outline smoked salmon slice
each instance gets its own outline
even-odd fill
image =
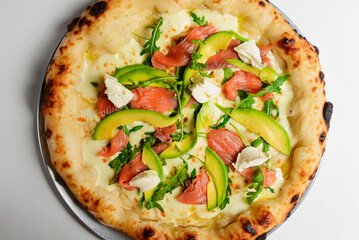
[[[129,141],[129,138],[127,134],[126,134],[121,130],[120,130],[111,141],[111,142],[108,146],[104,147],[101,151],[97,153],[97,156],[110,157],[111,157],[118,152],[122,151],[127,145]]]
[[[207,199],[207,185],[209,181],[209,177],[207,175],[204,171],[201,171],[194,179],[191,184],[184,192],[177,197],[177,200],[185,204],[189,204],[198,205],[206,203]]]
[[[156,131],[154,135],[157,139],[159,139],[162,143],[169,142],[173,139],[169,136],[172,134],[176,131],[177,127],[177,125],[175,124],[172,125],[167,127],[161,128],[156,128]]]
[[[259,47],[261,59],[262,59],[262,64],[266,64],[267,66],[272,67],[271,60],[267,55],[270,50],[274,47],[270,45],[268,46],[261,46]]]
[[[98,101],[97,104],[97,113],[100,118],[101,119],[113,113],[122,109],[123,108],[118,108],[110,101],[105,93],[106,89],[106,86],[104,85],[99,95]]]
[[[224,84],[223,92],[225,96],[228,100],[232,101],[236,99],[238,95],[237,90],[242,90],[247,91],[251,93],[255,93],[261,90],[262,88],[262,83],[259,77],[249,72],[241,71],[237,71],[232,77],[229,81]]]
[[[172,48],[169,54],[165,56],[161,51],[156,51],[152,57],[151,61],[153,66],[158,69],[163,69],[173,67],[185,66],[189,64],[191,60],[191,55],[193,51],[195,44],[190,40],[199,40],[197,39],[205,40],[209,36],[217,32],[216,28],[212,25],[208,25],[201,27],[197,27],[192,30],[187,37],[184,38],[179,44]]]
[[[219,129],[217,130],[212,130],[208,135],[208,144],[211,149],[215,151],[225,164],[234,169],[233,165],[231,164],[236,161],[238,153],[240,153],[244,148],[245,147],[239,136],[235,133],[231,131],[224,129]]]
[[[172,92],[165,88],[148,86],[144,88],[140,87],[132,91],[135,96],[130,103],[130,107],[133,109],[142,109],[154,111],[161,113],[165,113],[178,107],[178,102],[175,98],[175,92]]]
[[[276,174],[273,170],[269,169],[265,169],[265,168],[261,166],[264,176],[265,180],[264,187],[266,187],[270,186],[274,184],[276,180]],[[254,167],[251,167],[244,169],[240,172],[239,172],[241,176],[242,176],[246,179],[250,181],[252,181],[252,176],[255,170]]]
[[[129,183],[133,177],[142,172],[149,169],[146,165],[142,163],[142,154],[140,153],[122,168],[119,174],[119,185],[130,191],[134,190],[137,188],[129,185]]]
[[[208,67],[207,70],[217,69],[224,68],[234,68],[234,66],[226,61],[228,59],[239,59],[238,53],[233,49],[242,43],[238,40],[237,39],[233,39],[228,46],[226,50],[221,50],[216,54],[208,59],[206,63]]]

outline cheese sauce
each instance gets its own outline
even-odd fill
[[[233,182],[230,186],[240,186],[232,190],[232,194],[229,198],[230,202],[224,210],[216,209],[208,213],[206,205],[195,205],[183,204],[176,199],[183,189],[179,187],[170,194],[166,194],[163,200],[157,202],[164,208],[165,213],[152,209],[161,221],[174,223],[187,218],[190,223],[199,218],[211,218],[223,215],[236,215],[244,211],[249,207],[245,200],[245,196],[249,190],[244,184],[243,178],[239,176],[239,172],[235,172],[230,174]],[[85,58],[85,65],[81,81],[76,90],[89,102],[96,103],[98,94],[103,82],[104,75],[113,73],[117,67],[144,62],[144,57],[139,54],[143,46],[133,38],[128,44],[122,47],[119,53],[112,55],[94,56],[87,52]],[[82,153],[87,165],[95,167],[98,171],[96,184],[111,191],[121,187],[117,184],[107,185],[113,176],[114,172],[108,165],[110,160],[96,155],[111,140],[93,141],[90,135],[83,140]],[[192,19],[187,11],[183,10],[179,12],[162,14],[163,22],[161,29],[162,33],[157,43],[161,51],[166,54],[175,43],[173,39],[181,37],[188,33],[191,27],[197,26]],[[222,14],[215,10],[201,9],[194,12],[200,17],[205,16],[206,20],[215,26],[219,31],[234,30],[246,35],[242,26],[243,18],[227,14]],[[292,89],[289,80],[282,85],[282,94],[274,94],[273,100],[278,106],[280,113],[278,121],[288,132],[290,137],[292,137],[288,116],[293,95]],[[273,193],[266,188],[255,201],[271,198],[275,198],[284,182],[283,174],[280,167],[287,161],[287,157],[270,147],[270,153],[272,157],[269,164],[271,168],[276,169],[276,183],[270,187],[275,191]],[[205,157],[205,150],[208,145],[207,137],[199,137],[196,146],[186,155],[182,157],[188,161],[188,173],[192,172],[194,168],[198,170],[202,167],[202,163],[195,158],[188,155],[193,155],[204,161]],[[228,101],[222,92],[208,103],[212,114],[212,124],[216,123],[223,114],[213,103],[218,103],[225,107],[234,107],[240,100]],[[135,122],[128,125],[129,129],[139,125],[145,126],[140,130],[129,135],[131,145],[138,145],[141,140],[146,137],[145,132],[154,132],[155,128],[144,122]],[[167,164],[163,166],[164,179],[173,175],[176,169],[180,168],[183,163],[181,158],[165,160]],[[235,125],[243,135],[246,142],[249,143],[259,137],[257,134],[250,132],[243,126],[231,119],[225,128],[235,131],[231,124]],[[184,108],[183,113],[186,120],[184,130],[188,132],[194,131],[194,109]],[[209,80],[218,87],[222,87],[223,69],[213,70],[213,78]],[[88,108],[83,111],[83,116],[89,120],[99,122],[95,108]],[[270,54],[271,62],[275,70],[280,74],[284,74],[283,65],[271,52]],[[135,191],[124,191],[129,199],[140,198]],[[262,109],[264,103],[260,100],[256,100],[255,108]],[[92,83],[97,83],[99,87],[94,87]]]

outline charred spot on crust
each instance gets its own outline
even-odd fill
[[[62,168],[69,168],[72,166],[68,163],[70,162],[65,161],[67,162],[65,162],[62,164]]]
[[[90,14],[91,15],[97,18],[106,11],[108,6],[107,2],[103,1],[98,1],[100,2],[95,3],[91,8],[89,12]]]
[[[321,70],[319,73],[319,77],[322,83],[324,81],[325,75]]]
[[[325,141],[326,137],[326,133],[324,132],[323,131],[320,135],[319,141],[321,142],[319,143],[323,143]]]
[[[268,211],[264,211],[261,215],[259,219],[257,221],[259,225],[268,225],[272,223],[271,217],[272,219],[272,214]]]
[[[265,2],[261,1],[259,3],[260,6],[265,7],[266,6]]]
[[[188,240],[196,240],[196,236],[192,234],[188,233],[185,234],[185,239]]]
[[[70,32],[73,30],[80,18],[81,17],[77,17],[73,19],[70,24],[67,25],[67,31]]]
[[[155,234],[153,229],[151,228],[146,228],[143,230],[143,234],[142,234],[144,239],[148,239],[154,235]]]
[[[63,64],[64,65],[60,65],[59,68],[58,66],[59,70],[57,74],[60,75],[68,70],[68,67],[67,66]]]
[[[245,219],[241,219],[240,221],[242,225],[243,230],[248,233],[249,233],[253,236],[257,234],[256,230],[254,228],[249,221],[250,220],[243,218]]]
[[[314,46],[315,51],[317,54],[318,56],[320,52],[318,47],[316,46]]]
[[[283,49],[287,55],[292,54],[290,53],[294,52],[298,51],[298,48],[294,48],[295,40],[293,39],[289,39],[285,37],[284,38],[278,41],[277,43],[277,47]]]
[[[323,117],[328,129],[329,129],[330,126],[330,122],[333,110],[333,104],[331,102],[327,102],[324,104],[323,111]]]
[[[91,26],[92,22],[85,17],[84,17],[80,19],[78,24],[80,28],[84,25],[87,25],[88,27]]]
[[[310,175],[309,180],[313,180],[317,172],[318,168],[316,168],[313,173],[313,174]],[[323,154],[324,152],[325,148],[324,150],[323,148]]]
[[[297,194],[293,196],[291,200],[291,203],[296,203],[297,202],[299,198],[299,194]]]
[[[261,235],[256,238],[255,240],[265,240],[267,237],[267,233],[265,233]]]
[[[49,129],[47,129],[45,133],[47,139],[51,138],[52,135],[52,131]]]

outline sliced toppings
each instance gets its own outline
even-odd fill
[[[158,173],[154,170],[147,170],[138,174],[134,177],[133,177],[129,183],[130,186],[140,188],[138,189],[142,192],[145,192],[150,190],[157,186],[160,182],[161,180],[158,175]]]
[[[132,91],[135,96],[130,103],[131,109],[142,109],[149,110],[161,113],[165,113],[178,107],[178,102],[175,98],[175,92],[172,92],[165,88],[147,86],[146,88],[140,87]]]
[[[177,125],[175,124],[172,125],[164,128],[156,128],[156,132],[155,132],[154,136],[158,139],[163,143],[167,143],[171,142],[172,139],[170,135],[174,133],[176,131],[177,127]]]
[[[128,141],[129,143],[129,138],[127,134],[126,134],[121,130],[120,130],[111,141],[111,142],[108,146],[104,147],[101,151],[97,153],[98,156],[109,157],[111,157],[118,152],[122,151],[127,145]]]
[[[239,136],[235,133],[231,131],[224,129],[219,129],[217,130],[212,130],[208,135],[208,144],[210,148],[214,150],[217,154],[223,161],[224,163],[233,169],[233,165],[232,165],[236,160],[238,153],[240,153],[244,147],[244,145]]]
[[[118,108],[110,101],[105,93],[106,90],[106,86],[104,86],[99,95],[99,96],[97,104],[97,113],[98,115],[101,119],[117,111],[121,110],[121,108]]]
[[[142,163],[142,154],[140,153],[122,168],[119,174],[119,184],[126,189],[131,191],[136,189],[136,187],[130,185],[130,181],[138,174],[146,170],[148,170],[148,166]]]
[[[133,93],[120,83],[117,80],[117,79],[108,75],[105,75],[105,81],[104,81],[106,88],[105,93],[108,97],[109,100],[118,108],[120,108],[128,104],[134,96]]]
[[[234,50],[234,47],[236,47],[241,44],[241,41],[237,40],[238,39],[233,39],[230,43],[226,50],[221,50],[216,54],[208,59],[206,63],[208,66],[207,70],[217,69],[224,68],[232,68],[235,67],[226,61],[228,59],[239,59],[238,53]]]
[[[208,26],[198,27],[194,28],[187,37],[182,40],[179,44],[172,48],[168,55],[164,55],[162,52],[158,51],[155,52],[152,58],[152,63],[155,68],[159,69],[163,69],[171,67],[175,67],[184,66],[188,65],[191,60],[191,55],[195,46],[195,44],[190,40],[199,40],[197,39],[205,40],[209,36],[217,32],[216,28],[212,25],[206,25]]]
[[[254,67],[258,69],[261,69],[265,67],[264,63],[263,65],[262,62],[262,61],[259,48],[257,46],[254,42],[245,42],[238,46],[233,49],[238,53],[239,58],[244,62],[248,64],[250,64]]]
[[[255,93],[261,90],[262,88],[262,83],[259,77],[249,72],[241,71],[237,71],[228,82],[225,83],[224,86],[223,92],[226,98],[231,101],[235,100],[237,98],[238,94],[237,90],[242,90],[247,91],[251,93]]]
[[[208,78],[203,78],[200,76],[197,78],[195,78],[193,83],[189,88],[191,91],[193,96],[197,102],[202,103],[208,102],[210,100],[214,98],[221,92],[221,88],[218,87],[209,81]]]
[[[186,188],[184,192],[177,197],[177,200],[183,203],[188,204],[192,204],[197,205],[206,203],[207,195],[207,185],[209,181],[209,178],[205,172],[206,171],[201,171],[192,181],[192,183]]]
[[[265,64],[267,66],[272,67],[271,60],[268,56],[267,56],[269,52],[270,52],[273,47],[274,46],[269,45],[269,46],[264,45],[259,47],[261,59],[262,59],[262,64]]]
[[[188,108],[192,106],[193,105],[197,104],[198,103],[194,98],[192,95],[186,104],[185,107],[186,108]]]
[[[265,181],[264,182],[264,187],[266,187],[270,186],[274,184],[276,180],[276,174],[273,170],[264,168],[262,165],[261,168],[263,172]],[[255,167],[248,167],[250,168],[243,169],[243,170],[239,172],[241,176],[250,181],[252,181],[253,174],[255,173]]]

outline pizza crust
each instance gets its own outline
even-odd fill
[[[136,239],[264,239],[267,232],[287,219],[316,173],[325,145],[329,121],[327,116],[330,108],[326,102],[324,87],[324,75],[321,70],[316,49],[304,38],[297,34],[275,8],[266,1],[250,0],[237,0],[189,1],[185,0],[135,1],[107,0],[109,1],[99,1],[88,7],[80,17],[73,20],[52,61],[47,72],[42,107],[45,120],[47,141],[52,163],[80,203],[100,221]],[[82,139],[93,132],[92,123],[80,121],[80,106],[88,103],[77,92],[76,87],[81,80],[80,76],[83,70],[86,51],[90,49],[95,55],[114,54],[132,37],[132,32],[144,34],[145,26],[152,24],[159,16],[159,12],[175,12],[181,9],[195,9],[198,8],[208,8],[235,15],[242,15],[245,20],[244,26],[249,33],[249,37],[258,40],[259,44],[274,44],[274,53],[283,60],[291,76],[290,80],[294,93],[289,120],[296,143],[291,154],[292,161],[289,175],[276,199],[255,202],[249,209],[235,218],[228,218],[219,219],[215,226],[208,218],[199,226],[176,226],[172,224],[159,222],[155,216],[142,216],[138,204],[120,191],[109,191],[95,185],[97,173],[95,169],[86,165],[81,154]]]

